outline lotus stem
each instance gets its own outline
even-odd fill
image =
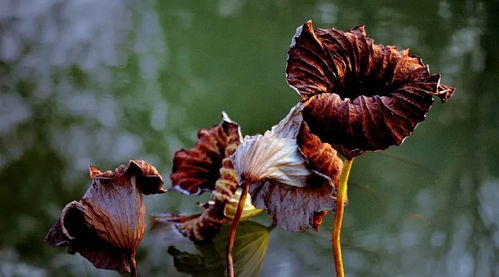
[[[249,183],[243,181],[242,186],[242,192],[238,203],[236,212],[232,221],[229,234],[226,257],[227,263],[227,273],[228,277],[234,277],[234,267],[232,253],[233,248],[235,241],[236,234],[239,223],[244,207],[244,206],[249,189]]]
[[[135,254],[131,254],[130,257],[130,276],[132,277],[136,277],[138,276],[136,271],[136,267]]]
[[[341,243],[341,230],[343,221],[344,209],[345,200],[347,199],[347,195],[348,181],[351,169],[353,163],[353,159],[349,160],[345,160],[340,178],[336,201],[336,208],[333,228],[332,233],[332,240],[333,258],[337,277],[344,277],[344,273],[342,256]]]

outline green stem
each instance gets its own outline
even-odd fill
[[[226,258],[227,262],[227,273],[228,277],[234,277],[234,269],[232,253],[233,248],[235,241],[236,234],[238,226],[244,207],[244,206],[249,189],[249,185],[247,182],[243,182],[242,186],[243,188],[238,204],[237,209],[235,214],[230,228],[228,241],[227,248],[227,254]]]
[[[345,160],[340,178],[336,201],[336,207],[333,230],[332,231],[332,243],[333,255],[336,272],[336,277],[344,277],[344,273],[342,256],[341,243],[341,231],[343,219],[344,211],[344,206],[347,196],[348,181],[351,169],[353,163],[353,159],[349,160]]]

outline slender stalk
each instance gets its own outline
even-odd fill
[[[336,207],[333,230],[332,231],[332,242],[333,256],[336,272],[336,277],[344,277],[344,273],[342,256],[341,243],[341,230],[343,221],[344,209],[344,204],[347,197],[348,180],[353,162],[353,158],[352,160],[347,160],[344,162],[342,172],[340,178],[340,183],[338,189],[336,201]]]
[[[138,276],[136,271],[136,267],[135,254],[131,254],[130,257],[130,276],[132,277],[136,277]]]
[[[229,236],[229,240],[227,243],[227,277],[234,277],[234,262],[232,259],[232,250],[234,247],[234,242],[236,241],[236,237],[237,227],[241,218],[246,200],[246,196],[248,195],[249,187],[249,183],[243,182],[242,187],[243,185],[243,191],[241,192],[241,196],[237,205],[237,209],[233,219],[232,218],[232,223],[230,226]]]
[[[227,263],[227,271],[228,277],[234,277],[234,267],[233,263],[232,252],[235,240],[237,230],[239,223],[244,207],[245,202],[249,189],[249,183],[243,181],[242,186],[242,192],[238,204],[237,209],[232,222],[230,229],[228,241],[226,257]]]

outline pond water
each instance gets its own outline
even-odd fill
[[[168,183],[174,151],[194,146],[197,129],[210,127],[219,122],[222,110],[242,125],[243,134],[261,133],[279,121],[299,99],[285,83],[284,72],[287,51],[296,27],[312,18],[315,26],[347,29],[365,23],[369,35],[377,42],[408,48],[443,76],[443,83],[457,87],[456,95],[445,105],[435,104],[427,118],[404,144],[381,153],[369,153],[358,158],[353,167],[343,233],[345,270],[350,276],[499,276],[499,111],[499,2],[460,0],[452,1],[332,1],[250,0],[182,1],[87,0],[57,1],[0,0],[0,276],[119,276],[115,272],[96,269],[80,255],[69,255],[44,243],[43,238],[66,203],[80,198],[89,184],[87,166],[91,164],[103,169],[112,169],[130,159],[144,159],[155,165]],[[251,222],[243,223],[238,241],[249,242],[247,247],[236,248],[236,266],[243,276],[331,276],[333,272],[329,237],[332,221],[329,214],[319,232],[289,233],[270,226],[270,218],[262,213]],[[147,232],[138,254],[138,268],[142,276],[220,276],[224,270],[219,255],[224,241],[223,233],[212,245],[197,247],[166,225]],[[207,196],[188,197],[173,192],[145,197],[149,214],[171,211],[198,212],[195,202],[207,200]]]

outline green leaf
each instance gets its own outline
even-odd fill
[[[230,226],[225,225],[219,234],[214,238],[213,242],[207,244],[195,245],[200,254],[195,254],[181,251],[172,246],[167,250],[174,258],[174,262],[176,269],[180,272],[187,273],[195,277],[225,276],[226,270],[225,263],[225,259],[228,234]],[[268,229],[263,225],[250,221],[240,222],[233,252],[234,264],[236,276],[250,277],[253,276],[259,276],[268,247],[270,238]]]

